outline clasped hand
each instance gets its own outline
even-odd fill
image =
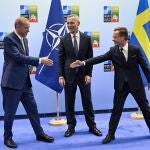
[[[47,57],[43,57],[39,58],[41,59],[41,64],[47,65],[48,66],[52,66],[53,64],[53,60],[52,60]]]
[[[76,68],[84,65],[84,62],[79,60],[78,60],[74,61],[74,62],[70,64],[70,68]]]

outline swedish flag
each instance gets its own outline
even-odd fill
[[[150,57],[150,8],[149,10],[148,0],[139,0],[139,4],[137,12],[137,15],[135,19],[134,26],[131,36],[130,43],[134,44],[135,45],[136,45],[142,49],[140,50],[143,50],[144,55],[147,62],[149,65]],[[143,82],[145,86],[147,85],[147,81],[145,76],[141,69],[140,69],[143,80]]]

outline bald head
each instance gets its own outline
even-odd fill
[[[15,21],[15,25],[14,23],[16,31],[21,37],[25,37],[29,31],[30,25],[30,24],[27,18],[23,17],[18,17]]]

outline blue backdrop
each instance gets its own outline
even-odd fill
[[[94,32],[98,33],[99,43],[100,47],[94,48],[94,56],[100,55],[109,50],[109,47],[113,45],[112,38],[113,28],[120,26],[124,26],[128,28],[130,32],[132,31],[137,10],[138,6],[139,0],[108,0],[110,1],[102,0],[69,0],[61,0],[62,6],[69,6],[70,11],[78,13],[81,21],[80,28],[82,32],[86,31],[94,34]],[[35,5],[37,6],[38,22],[31,23],[30,34],[29,32],[28,36],[30,51],[30,56],[38,56],[40,51],[41,46],[43,37],[43,33],[45,29],[49,10],[51,4],[51,0],[43,0],[45,1],[37,0],[14,0],[12,1],[6,0],[0,2],[0,13],[1,15],[0,32],[6,32],[8,33],[14,30],[14,21],[20,14],[20,5],[30,6]],[[114,88],[113,80],[114,72],[104,72],[104,63],[94,66],[93,70],[92,87],[92,93],[93,105],[95,110],[111,109],[113,100]],[[56,112],[56,92],[42,84],[35,79],[34,75],[31,75],[33,86],[34,95],[38,105],[39,113],[49,113]],[[119,22],[104,22],[104,6],[107,6],[107,8],[111,8],[114,6],[118,6],[119,10]],[[125,108],[132,108],[137,106],[132,97],[129,95],[125,104]],[[76,97],[76,111],[82,111],[81,100],[79,91],[78,89]],[[60,95],[60,111],[63,112],[65,111],[64,102],[64,91]],[[3,61],[3,49],[0,49],[0,76],[1,76]],[[2,101],[2,96],[0,91],[0,116],[3,116]],[[17,114],[26,114],[21,104],[18,109]],[[147,97],[150,98],[149,94],[146,87]],[[118,14],[114,9],[114,13]]]

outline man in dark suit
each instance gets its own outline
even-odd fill
[[[87,59],[93,56],[93,52],[90,37],[89,37],[78,31],[78,28],[80,23],[79,19],[77,15],[71,15],[67,17],[67,26],[70,33],[66,34],[65,36],[61,38],[59,49],[59,81],[60,85],[64,86],[65,94],[65,103],[67,120],[68,128],[64,136],[66,137],[70,137],[75,131],[76,122],[74,106],[75,102],[75,96],[77,88],[78,85],[81,93],[83,109],[84,111],[86,122],[89,128],[89,132],[90,132],[98,136],[102,136],[102,133],[96,128],[96,124],[94,120],[94,113],[91,98],[91,86],[90,81],[91,83],[92,70],[92,66],[88,66],[83,68],[75,69],[71,69],[70,67],[70,63],[71,63],[77,59],[78,59],[82,60]]]
[[[26,38],[25,38],[29,30],[30,25],[28,20],[24,17],[20,17],[16,19],[15,24],[15,31],[7,35],[4,39],[4,61],[2,77],[1,82],[1,88],[3,97],[4,119],[4,144],[8,147],[13,148],[17,148],[17,144],[13,141],[12,136],[13,136],[12,132],[12,128],[15,115],[19,102],[21,101],[26,111],[36,135],[36,139],[39,141],[49,142],[53,142],[54,138],[49,136],[45,134],[40,124],[37,107],[32,90],[31,85],[32,87],[31,81],[29,75],[29,65],[33,65],[37,66],[40,63],[50,66],[53,64],[53,61],[45,57],[40,58],[34,57],[29,56],[28,42]]]
[[[113,36],[113,40],[115,44],[115,46],[111,47],[110,50],[103,55],[98,56],[84,61],[80,61],[78,60],[71,64],[70,66],[73,68],[86,65],[86,66],[91,65],[97,64],[108,60],[111,60],[114,66],[115,73],[114,82],[115,93],[114,94],[114,105],[112,111],[111,117],[110,118],[108,134],[107,135],[101,143],[106,144],[110,142],[115,139],[115,132],[117,128],[121,115],[126,98],[130,92],[139,106],[144,116],[147,125],[150,130],[150,108],[148,105],[148,101],[146,97],[145,91],[140,72],[139,68],[139,64],[140,65],[147,79],[148,83],[148,90],[150,87],[150,69],[144,58],[144,56],[141,50],[137,47],[128,43],[128,33],[127,29],[123,27],[119,27],[114,30]]]

